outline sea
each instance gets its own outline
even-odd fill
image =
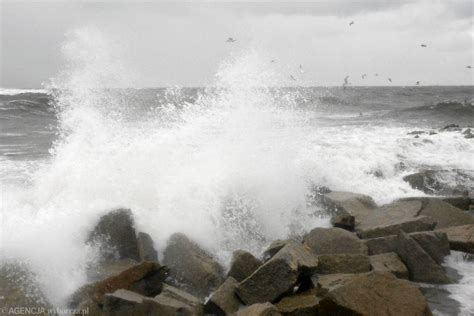
[[[474,86],[333,87],[283,86],[258,67],[251,71],[237,60],[221,66],[213,82],[205,87],[130,88],[106,87],[95,77],[72,71],[55,83],[38,90],[0,89],[0,230],[1,260],[20,260],[34,272],[42,290],[55,305],[64,306],[68,296],[87,281],[86,268],[98,255],[83,242],[100,216],[117,207],[131,208],[138,230],[150,233],[160,254],[164,250],[168,236],[176,232],[185,233],[215,255],[224,265],[228,265],[232,250],[243,249],[258,255],[272,240],[301,235],[315,227],[330,227],[328,216],[311,201],[311,188],[316,185],[369,195],[380,205],[405,197],[426,196],[402,180],[404,176],[424,169],[457,170],[470,174],[474,172],[474,139],[465,137],[464,130],[474,127]],[[440,286],[423,285],[435,315],[474,315],[474,261],[461,253],[453,251],[443,264],[457,280],[456,284]],[[473,188],[472,178],[448,180],[468,182],[463,185]],[[460,126],[442,131],[443,127],[453,124]]]

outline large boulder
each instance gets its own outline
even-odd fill
[[[134,292],[122,289],[118,289],[112,293],[107,293],[104,297],[102,310],[104,315],[111,316],[127,316],[131,315],[138,316],[144,316],[151,315],[151,310],[150,305],[144,303],[145,296],[139,294]],[[101,311],[95,311],[99,313]]]
[[[270,259],[272,257],[287,244],[290,240],[291,239],[287,239],[283,240],[278,239],[271,242],[271,243],[266,249],[263,253],[263,260],[266,261]]]
[[[441,263],[445,256],[449,254],[449,245],[446,234],[439,232],[427,231],[425,232],[420,232],[410,233],[409,236],[413,238],[433,259],[436,263]],[[390,236],[382,237],[370,239],[366,239],[365,242],[369,250],[369,255],[374,255],[393,252],[397,252],[397,235],[392,235]]]
[[[469,253],[474,253],[474,224],[452,227],[444,228],[437,231],[441,232],[446,234],[448,239],[450,248],[454,250],[461,251]]]
[[[400,315],[427,316],[432,314],[423,295],[419,289],[409,281],[398,279],[391,273],[379,272],[374,271],[369,273],[355,276],[351,278],[342,285],[331,290],[320,303],[319,311],[318,315],[326,316],[333,315],[370,315],[385,316]]]
[[[419,215],[427,216],[433,218],[436,223],[435,229],[444,228],[454,226],[459,226],[469,224],[474,224],[474,218],[465,212],[439,199],[433,198],[426,199],[426,204],[421,211]]]
[[[228,277],[224,283],[214,292],[206,303],[204,313],[211,315],[222,316],[231,315],[237,311],[242,303],[241,302],[235,293],[236,288],[238,283],[234,278]]]
[[[453,206],[462,210],[469,210],[470,206],[474,204],[474,202],[470,197],[466,196],[449,196],[451,197],[447,197],[441,198],[441,200]]]
[[[48,315],[48,309],[52,307],[46,296],[44,294],[39,284],[36,280],[36,276],[27,268],[27,266],[18,262],[10,262],[0,265],[0,312],[4,309],[7,311],[20,307],[27,308],[37,311],[36,315]],[[5,315],[10,314],[9,312],[5,312]]]
[[[167,268],[155,262],[142,262],[116,275],[111,276],[103,280],[86,285],[77,290],[71,297],[69,303],[73,307],[78,306],[81,302],[90,300],[98,305],[102,305],[104,296],[105,294],[114,292],[119,289],[125,289],[147,296],[153,296],[158,294],[161,292],[163,285],[162,281],[167,277]]]
[[[363,239],[374,238],[398,234],[401,230],[408,233],[433,230],[436,224],[431,217],[423,216],[418,216],[416,217],[396,220],[392,220],[388,221],[384,224],[364,229],[357,232],[358,236]]]
[[[139,253],[133,217],[131,210],[127,209],[118,209],[110,212],[100,218],[98,223],[88,237],[87,243],[96,246],[100,249],[100,253],[104,260],[130,259],[138,261],[139,259]]]
[[[304,244],[312,250],[316,255],[327,254],[368,254],[367,246],[354,234],[340,228],[319,228],[319,227],[312,230],[306,235],[304,237]]]
[[[429,254],[434,261],[439,264],[443,263],[445,255],[446,256],[450,254],[449,242],[445,233],[439,232],[420,232],[414,233],[408,235],[412,238],[422,247],[425,252]]]
[[[261,261],[256,258],[250,253],[242,250],[238,250],[233,252],[231,261],[230,265],[230,269],[227,275],[231,277],[240,282],[246,278],[254,272],[262,263]]]
[[[153,261],[158,262],[158,254],[154,247],[154,243],[150,235],[146,233],[142,232],[139,232],[137,236],[137,242],[139,255],[139,259],[142,261]]]
[[[369,217],[375,210],[378,207],[370,196],[348,192],[333,191],[329,193],[323,194],[322,199],[323,204],[333,216],[332,220],[333,224],[345,229],[352,230],[355,224],[356,225],[365,218]]]
[[[362,273],[370,271],[370,264],[368,255],[356,254],[330,254],[328,255],[318,255],[318,262],[317,273],[322,274],[349,273]]]
[[[405,176],[403,180],[409,183],[412,188],[422,191],[427,194],[438,195],[465,195],[469,194],[469,190],[473,188],[465,185],[465,183],[472,182],[473,178],[469,171],[461,170],[424,170],[417,173]],[[456,183],[453,185],[450,183]]]
[[[290,242],[268,261],[261,266],[252,274],[237,286],[236,293],[245,304],[249,305],[257,303],[272,302],[281,296],[291,291],[297,283],[304,277],[308,277],[314,273],[318,264],[317,258],[304,246],[296,242]]]
[[[304,316],[317,315],[317,311],[319,304],[320,299],[315,295],[311,293],[301,293],[285,297],[276,304],[277,309],[282,315],[287,316]]]
[[[369,256],[370,263],[372,270],[382,272],[389,272],[393,274],[398,278],[407,279],[409,278],[409,273],[407,268],[396,253],[392,252],[388,252],[390,253],[385,253],[377,255]]]
[[[176,281],[178,286],[197,296],[202,297],[207,296],[210,292],[218,287],[224,281],[223,276],[223,268],[211,255],[182,233],[176,233],[169,238],[168,243],[163,253],[163,263],[170,268],[170,276]]]
[[[408,268],[411,280],[419,282],[430,283],[439,283],[444,284],[452,282],[447,276],[443,268],[434,261],[429,254],[425,252],[421,246],[412,238],[403,232],[400,232],[397,238],[397,253]]]
[[[281,315],[278,311],[278,310],[275,306],[268,302],[265,303],[255,304],[254,304],[248,307],[246,307],[240,310],[236,313],[236,316],[281,316]]]
[[[191,311],[191,315],[199,315],[203,314],[204,307],[201,300],[191,294],[186,292],[182,290],[167,284],[164,284],[161,293],[154,299],[159,302],[180,302],[177,305],[185,306],[185,311]]]
[[[316,275],[311,278],[313,284],[316,290],[316,294],[320,297],[324,297],[326,294],[335,289],[350,281],[354,276],[357,276],[357,274],[348,274],[338,273],[336,274]]]

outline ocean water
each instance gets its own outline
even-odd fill
[[[401,180],[405,175],[427,168],[473,171],[474,141],[455,131],[415,136],[407,133],[417,130],[434,130],[451,123],[466,127],[474,125],[473,87],[285,87],[282,75],[253,51],[233,56],[223,62],[209,86],[197,88],[179,88],[120,89],[109,87],[126,76],[116,76],[121,67],[102,67],[108,61],[105,53],[92,61],[71,53],[72,64],[42,91],[0,90],[0,215],[2,260],[16,259],[26,262],[36,274],[41,287],[54,304],[61,305],[77,287],[87,282],[85,267],[96,259],[94,250],[83,245],[87,235],[102,214],[115,207],[129,207],[134,213],[138,230],[150,233],[158,250],[162,251],[168,237],[175,232],[183,232],[200,243],[226,264],[233,249],[246,249],[258,255],[271,240],[301,234],[317,226],[329,226],[328,218],[309,202],[311,185],[325,185],[332,189],[368,194],[380,205],[398,198],[424,195]],[[472,277],[472,264],[454,252],[445,263],[459,274],[459,284],[446,287],[448,297],[457,302],[457,312],[468,315],[474,311],[474,281]],[[64,51],[75,51],[73,42]]]

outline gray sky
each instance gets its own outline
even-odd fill
[[[0,87],[37,88],[64,68],[65,62],[61,49],[76,29],[82,30],[82,40],[68,46],[70,54],[83,54],[87,56],[99,56],[98,50],[105,40],[111,48],[106,57],[118,61],[129,72],[134,74],[134,85],[144,87],[173,85],[199,86],[210,82],[220,63],[231,54],[253,49],[266,58],[275,60],[281,73],[295,76],[299,85],[340,85],[348,74],[353,85],[388,85],[387,77],[391,77],[394,85],[412,85],[419,80],[422,84],[451,85],[473,85],[473,71],[465,67],[473,64],[473,9],[471,0],[355,1],[327,1],[287,2],[265,1],[251,3],[242,1],[204,3],[196,1],[174,2],[110,1],[101,2],[37,1],[1,1]],[[100,32],[101,36],[87,35],[87,28]],[[224,43],[229,36],[238,39],[234,44]],[[300,64],[304,67],[304,74],[297,71]],[[360,77],[365,73],[369,74],[364,80]]]

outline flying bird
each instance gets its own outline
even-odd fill
[[[294,81],[296,81],[296,78],[292,75],[290,75],[290,78]]]
[[[237,41],[231,37],[229,37],[226,42],[228,43],[232,43]]]
[[[367,77],[367,74],[364,74],[361,76],[363,80],[364,79]]]
[[[466,66],[466,68],[471,69],[472,68],[471,65],[467,65],[469,66]]]
[[[349,76],[347,76],[344,78],[344,82],[342,86],[343,86],[343,89],[345,89],[347,85],[348,86],[350,84],[348,78],[349,80]]]
[[[421,47],[427,47],[427,45],[425,44],[421,44]]]
[[[417,81],[416,84],[417,86],[420,85],[420,81]]]
[[[377,73],[374,74],[377,78],[379,74]]]
[[[389,80],[387,81],[392,82],[392,79],[390,78],[387,79]]]
[[[351,26],[356,22],[353,21],[352,20],[349,24],[349,26]]]
[[[275,63],[275,60],[271,60],[271,63]]]

